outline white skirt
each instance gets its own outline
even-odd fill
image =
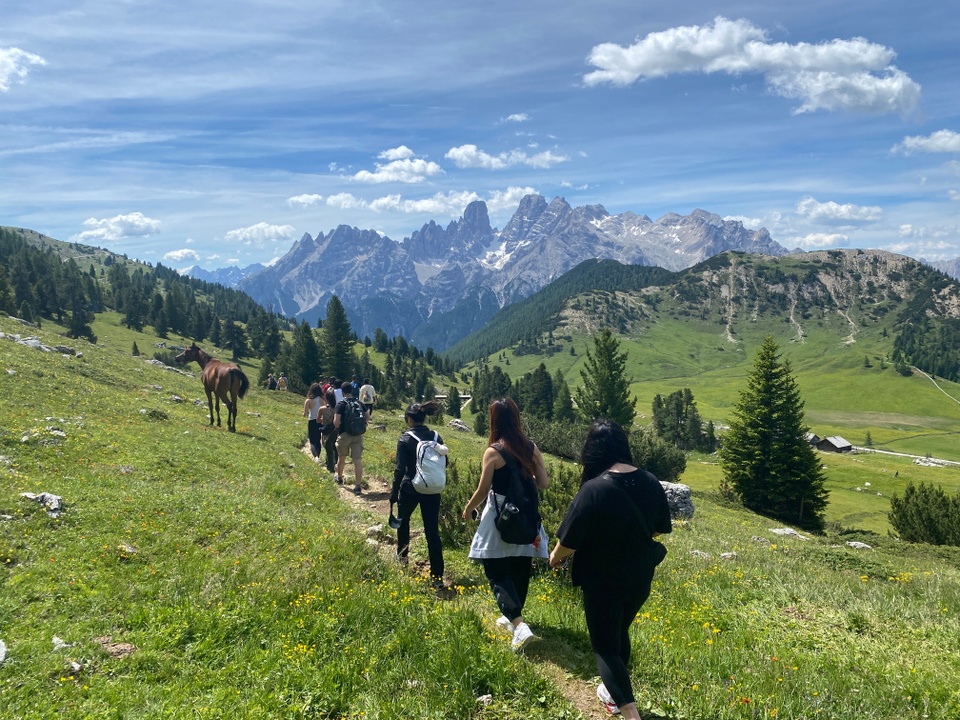
[[[547,559],[549,554],[548,545],[549,541],[544,528],[541,524],[537,541],[524,545],[513,544],[504,542],[495,524],[496,509],[493,498],[494,494],[491,490],[480,518],[479,524],[471,543],[469,558],[477,560],[510,557],[530,557]],[[505,501],[505,496],[497,494],[496,498],[501,507]]]

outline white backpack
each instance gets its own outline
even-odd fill
[[[440,443],[438,434],[434,431],[432,439],[423,440],[412,431],[406,432],[417,440],[416,457],[416,472],[412,480],[413,487],[421,494],[438,494],[444,490],[446,482],[446,456],[448,452],[448,447]]]

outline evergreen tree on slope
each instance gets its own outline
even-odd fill
[[[633,421],[636,398],[631,398],[629,392],[630,381],[626,376],[625,371],[627,352],[618,353],[620,344],[609,328],[605,328],[594,340],[593,352],[587,351],[585,366],[580,372],[584,384],[577,388],[575,397],[579,412],[588,421],[602,417],[608,418],[617,422],[629,433]]]
[[[778,346],[771,337],[766,337],[756,355],[753,368],[734,411],[729,430],[723,436],[719,454],[725,481],[730,485],[747,508],[765,516],[781,520],[812,531],[822,531],[828,494],[815,450],[807,443],[802,401],[788,361],[782,361]]]

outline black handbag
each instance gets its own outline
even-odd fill
[[[493,446],[502,455],[510,474],[510,482],[502,506],[497,500],[497,494],[493,492],[495,508],[494,523],[503,541],[509,544],[525,545],[533,544],[539,535],[540,521],[536,489],[530,479],[522,477],[516,459],[499,443]],[[524,483],[533,487],[525,488]]]

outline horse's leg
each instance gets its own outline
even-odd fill
[[[220,397],[219,393],[215,393],[215,403],[217,419],[217,426],[221,428],[220,407]]]
[[[236,432],[237,404],[237,392],[235,386],[231,386],[229,393],[230,398],[228,401],[225,396],[225,401],[228,405],[229,414],[228,417],[228,425],[231,432]],[[232,424],[229,422],[232,416]]]
[[[212,394],[211,390],[205,388],[208,399],[209,412],[210,416],[210,426],[214,425],[213,424],[214,418],[214,414]]]

